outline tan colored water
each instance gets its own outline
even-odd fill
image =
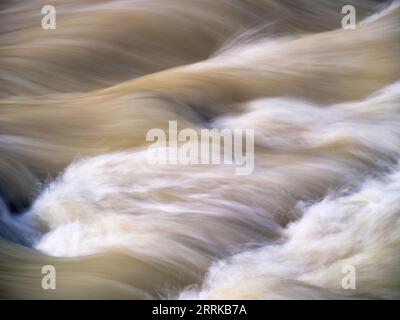
[[[57,10],[57,30],[42,31],[40,10],[46,1],[6,1],[0,9],[0,237],[0,298],[242,298],[261,299],[314,298],[400,298],[400,94],[400,6],[370,1],[242,0],[52,1]],[[150,165],[145,158],[147,130],[154,128],[168,129],[168,120],[177,121],[180,128],[255,128],[255,170],[250,176],[236,176],[229,165]],[[354,31],[340,28],[342,5],[354,4],[359,24]],[[41,268],[48,263],[57,269],[57,290],[43,290]],[[357,271],[357,290],[342,290],[342,265],[353,265]]]

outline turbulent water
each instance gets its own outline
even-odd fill
[[[400,299],[400,5],[399,1],[323,0],[116,0],[52,0],[57,12],[57,29],[43,31],[41,9],[47,0],[7,0],[0,3],[0,298],[49,298],[312,299]],[[178,122],[178,128],[255,129],[254,171],[249,175],[235,175],[232,165],[190,165],[150,164],[146,159],[146,133],[153,128],[167,129],[169,120]],[[53,265],[57,272],[57,290],[44,290],[41,285],[43,265]],[[356,8],[357,26],[353,30],[342,29],[342,6],[349,3]],[[343,289],[343,266],[353,266],[356,272],[356,289]]]

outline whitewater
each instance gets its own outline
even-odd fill
[[[0,298],[47,299],[400,299],[400,1],[396,1],[188,0],[52,1],[57,10],[57,30],[43,31],[40,26],[42,0],[6,1],[0,7]],[[146,159],[149,144],[145,136],[153,127],[169,131],[169,121],[175,121],[180,129],[189,128],[200,134],[202,129],[254,129],[254,169],[249,175],[235,175],[234,165],[149,163]],[[357,10],[357,27],[353,30],[341,29],[342,6],[351,3]],[[42,290],[42,266],[51,264],[57,271],[57,290]],[[343,289],[343,267],[352,266],[356,272],[356,289]]]

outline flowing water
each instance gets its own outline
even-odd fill
[[[8,0],[0,4],[0,298],[100,298],[263,299],[400,298],[400,5],[398,1],[216,0],[83,0],[51,1],[57,11],[57,29],[41,29],[41,9],[47,0]],[[146,159],[146,133],[153,128],[168,129],[168,120],[178,121],[178,128],[255,129],[255,166],[251,175],[235,175],[232,166],[151,164]],[[351,3],[357,11],[357,27],[353,30],[341,29],[342,6]],[[43,265],[53,265],[57,272],[57,290],[44,290],[41,285]],[[356,269],[356,290],[342,289],[343,265]]]

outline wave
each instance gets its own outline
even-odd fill
[[[8,1],[0,7],[0,298],[164,298],[199,299],[399,298],[399,250],[400,123],[400,2],[345,1],[357,7],[358,28],[350,31],[340,29],[342,1],[293,1],[289,0],[201,1],[156,0],[146,1],[68,1],[53,1],[57,11],[57,29],[44,33],[39,24],[41,1]],[[168,131],[168,120],[177,121],[179,129],[255,129],[255,166],[253,175],[236,176],[232,165],[185,165],[149,164],[146,160],[146,133],[154,127]],[[57,267],[57,290],[50,292],[40,288],[41,267],[47,263]],[[348,265],[356,267],[357,290],[342,289],[342,267]]]

